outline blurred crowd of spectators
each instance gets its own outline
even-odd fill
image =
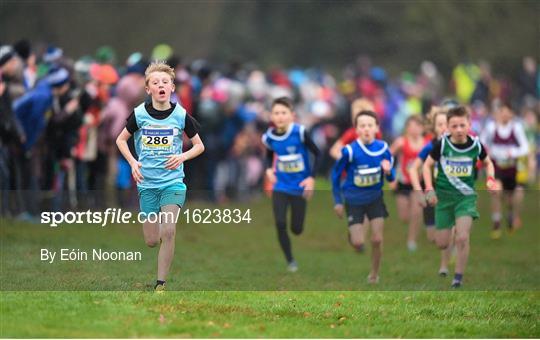
[[[456,65],[451,74],[442,76],[433,62],[423,61],[416,72],[405,72],[391,77],[383,67],[377,66],[366,56],[360,56],[344,67],[342,74],[334,75],[320,68],[283,68],[278,66],[263,70],[255,64],[232,62],[225,64],[214,64],[202,59],[187,61],[177,56],[171,47],[165,44],[157,45],[149,55],[138,52],[132,53],[125,61],[119,62],[112,47],[103,46],[92,55],[75,60],[65,55],[62,49],[54,46],[34,47],[24,39],[12,45],[0,45],[0,180],[2,192],[0,214],[31,218],[45,206],[50,210],[100,208],[113,205],[133,206],[137,200],[129,166],[116,149],[115,140],[135,106],[146,99],[144,88],[144,71],[151,59],[165,60],[176,70],[176,91],[172,97],[202,124],[200,134],[206,148],[204,155],[186,164],[186,181],[192,196],[222,202],[232,199],[248,200],[262,192],[264,168],[264,149],[259,138],[268,126],[269,103],[276,97],[288,96],[294,99],[298,123],[306,125],[319,149],[325,151],[319,173],[326,176],[333,162],[327,151],[340,134],[350,126],[350,103],[361,96],[372,102],[379,117],[384,138],[390,141],[401,133],[405,120],[411,115],[423,115],[435,104],[449,97],[471,106],[474,131],[479,132],[490,113],[493,100],[513,101],[518,116],[525,120],[530,133],[536,138],[540,91],[540,77],[536,61],[530,57],[523,58],[519,74],[509,75],[494,75],[488,62],[464,62]]]

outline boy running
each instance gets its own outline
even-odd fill
[[[493,227],[491,235],[492,239],[499,239],[501,236],[501,201],[504,194],[504,199],[508,204],[508,226],[509,232],[513,232],[517,228],[521,227],[520,210],[523,198],[523,188],[517,186],[517,163],[520,157],[526,156],[529,150],[527,138],[522,124],[518,120],[514,119],[514,114],[509,104],[505,103],[500,106],[495,114],[495,120],[488,123],[482,132],[481,137],[482,142],[489,150],[492,156],[495,170],[495,177],[500,187],[502,184],[503,192],[499,192],[492,197],[492,215]]]
[[[291,100],[285,97],[275,99],[271,107],[270,119],[275,127],[269,128],[262,137],[262,141],[268,150],[267,156],[268,166],[266,172],[267,177],[273,185],[272,199],[274,216],[280,245],[288,264],[287,271],[294,272],[298,271],[298,266],[292,254],[291,244],[287,230],[287,225],[286,221],[288,206],[291,205],[291,229],[294,235],[299,235],[303,232],[306,209],[306,198],[312,197],[314,186],[314,175],[320,152],[306,131],[304,127],[294,122],[295,114]],[[308,151],[315,155],[314,166],[310,168]]]
[[[388,181],[394,181],[394,172],[392,168],[393,159],[386,142],[375,138],[379,128],[377,116],[373,111],[362,111],[356,116],[355,123],[359,138],[352,143],[345,146],[341,152],[341,157],[337,162],[332,171],[332,185],[335,204],[334,209],[338,217],[342,218],[344,214],[343,200],[345,200],[345,207],[347,214],[351,244],[355,249],[362,248],[364,241],[364,233],[362,229],[364,219],[366,216],[371,225],[372,265],[368,278],[368,282],[374,284],[379,282],[379,273],[382,249],[384,220],[388,215],[383,199],[383,175],[386,175]],[[345,170],[347,175],[343,185],[340,185],[341,174]]]
[[[433,106],[428,116],[428,124],[435,135],[435,138],[427,143],[418,154],[417,158],[414,161],[409,170],[410,179],[414,192],[414,196],[419,205],[423,207],[423,216],[427,237],[430,242],[435,242],[435,216],[434,207],[427,205],[423,193],[424,183],[420,176],[422,165],[433,148],[433,144],[437,142],[443,135],[446,131],[447,123],[446,111],[441,107]],[[446,277],[449,273],[448,266],[450,260],[453,243],[451,237],[450,245],[447,249],[441,250],[441,260],[438,274],[442,277]]]
[[[399,154],[398,162],[396,200],[398,213],[400,220],[404,223],[408,222],[407,249],[413,253],[417,248],[417,238],[420,227],[420,218],[422,214],[421,206],[414,202],[413,191],[413,187],[411,182],[410,169],[418,154],[425,145],[430,140],[430,136],[424,136],[424,128],[422,120],[419,116],[410,116],[405,123],[404,134],[395,140],[390,147],[390,152],[395,156]]]
[[[118,137],[116,142],[120,151],[129,163],[138,188],[141,212],[145,214],[163,212],[174,215],[174,219],[156,223],[144,222],[143,227],[143,233],[146,244],[150,247],[154,247],[159,244],[157,279],[154,290],[158,292],[165,290],[165,282],[174,254],[176,227],[176,222],[180,209],[184,205],[187,187],[183,182],[184,175],[183,163],[200,155],[204,150],[204,146],[198,134],[198,124],[180,105],[171,103],[170,98],[174,88],[175,73],[171,67],[161,62],[154,62],[145,71],[146,92],[151,96],[151,102],[140,104],[128,119],[127,124]],[[182,153],[182,135],[184,131],[194,145],[187,151]],[[127,141],[133,134],[138,160],[134,158],[129,149]]]
[[[457,250],[457,257],[454,278],[452,284],[453,289],[461,287],[462,281],[470,250],[469,240],[473,219],[477,219],[479,215],[476,207],[477,199],[477,194],[474,188],[476,176],[476,160],[481,160],[486,167],[487,177],[486,187],[493,192],[496,188],[493,164],[482,145],[477,138],[469,135],[470,121],[468,108],[461,106],[448,110],[447,118],[449,135],[444,135],[439,141],[435,142],[432,149],[423,166],[423,176],[426,187],[426,200],[430,205],[435,206],[436,242],[439,248],[445,249],[449,246],[452,234],[452,228],[455,224],[455,243]],[[434,192],[432,176],[432,168],[437,161],[437,176],[435,180],[436,188]]]

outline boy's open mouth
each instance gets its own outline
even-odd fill
[[[160,90],[159,93],[159,95],[164,95],[165,93],[165,91],[164,90]]]

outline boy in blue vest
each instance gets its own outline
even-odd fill
[[[378,283],[380,263],[382,255],[382,250],[384,219],[389,216],[383,198],[383,178],[385,174],[388,181],[394,181],[393,159],[386,142],[374,138],[379,129],[377,115],[372,111],[362,111],[355,117],[355,125],[359,138],[342,149],[340,158],[335,165],[332,172],[332,187],[335,204],[334,209],[338,217],[342,218],[346,209],[349,228],[350,243],[356,249],[362,249],[364,244],[363,220],[366,216],[371,225],[372,267],[367,281],[372,284]],[[340,185],[341,174],[345,170],[347,175],[345,181]],[[345,209],[342,201],[345,200]]]
[[[118,137],[116,142],[122,154],[130,164],[133,177],[137,183],[140,201],[141,212],[146,215],[153,213],[165,212],[168,216],[174,215],[173,221],[169,218],[161,223],[145,222],[143,228],[145,242],[150,248],[159,245],[157,279],[154,290],[158,292],[164,291],[166,278],[174,255],[176,224],[176,220],[180,210],[184,203],[187,189],[183,181],[184,174],[183,163],[200,155],[204,150],[204,146],[198,134],[199,124],[178,104],[172,104],[169,99],[175,88],[174,84],[175,74],[173,69],[165,63],[159,62],[153,62],[145,71],[146,92],[151,96],[151,102],[143,103],[139,105],[128,119],[126,126]],[[190,138],[193,146],[187,152],[182,152],[182,136],[184,132]],[[127,141],[133,134],[138,161],[130,152]]]
[[[296,272],[299,268],[293,257],[290,240],[288,235],[286,219],[288,206],[291,205],[291,230],[296,235],[300,235],[303,230],[306,211],[306,199],[312,197],[314,186],[314,175],[320,152],[306,131],[304,127],[294,122],[294,112],[292,102],[287,97],[282,97],[275,100],[272,104],[270,118],[275,127],[270,129],[261,137],[264,144],[268,149],[267,158],[268,166],[265,174],[273,184],[272,200],[274,217],[276,222],[279,242],[288,264],[287,271]],[[314,166],[310,168],[309,156],[308,151],[313,153],[315,157]]]

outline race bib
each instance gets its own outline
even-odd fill
[[[304,171],[305,167],[304,160],[301,154],[293,154],[289,155],[278,156],[277,167],[278,171],[286,173],[296,173]]]
[[[178,133],[176,128],[169,127],[150,127],[142,129],[142,150],[160,150],[164,151],[173,152],[173,142],[174,136]]]
[[[354,176],[354,184],[359,187],[367,187],[372,186],[378,184],[381,180],[381,170],[380,166],[375,168],[367,168],[361,169],[359,168],[355,169]]]
[[[473,159],[466,157],[457,157],[455,158],[447,158],[445,167],[444,171],[447,176],[456,177],[467,177],[472,176],[473,168]]]

